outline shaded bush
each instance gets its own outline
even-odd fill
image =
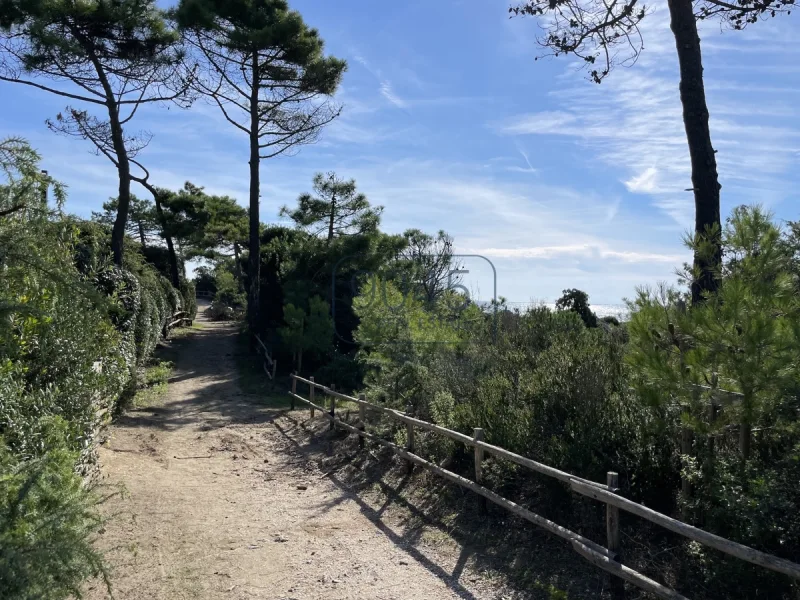
[[[87,577],[102,576],[108,582],[102,557],[93,547],[94,538],[103,524],[97,510],[99,498],[73,470],[78,453],[70,449],[69,434],[70,425],[61,418],[42,420],[37,428],[45,433],[40,454],[36,459],[23,460],[0,439],[0,589],[3,597],[18,600],[59,600],[81,596],[82,583]]]
[[[181,279],[180,284],[180,293],[182,301],[181,309],[188,313],[190,318],[192,319],[196,318],[197,308],[196,291],[194,283],[185,279]]]

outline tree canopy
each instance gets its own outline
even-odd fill
[[[154,0],[128,0],[73,2],[58,0],[20,0],[0,3],[0,80],[17,83],[46,91],[79,103],[79,107],[68,106],[47,124],[56,132],[89,140],[97,153],[106,156],[117,168],[119,179],[118,208],[112,235],[112,246],[116,264],[122,265],[122,248],[130,201],[130,161],[149,143],[149,133],[128,133],[123,126],[131,121],[141,104],[184,100],[190,77],[184,69],[183,54],[178,45],[178,34],[167,26],[163,12],[156,7]]]
[[[225,119],[235,128],[247,136],[250,154],[249,233],[249,257],[248,321],[254,329],[258,323],[260,251],[259,199],[260,195],[260,161],[292,150],[317,139],[321,129],[340,115],[340,108],[329,100],[336,90],[346,67],[344,60],[325,56],[323,41],[316,30],[307,26],[299,13],[290,10],[285,0],[182,0],[174,14],[184,33],[192,53],[201,63],[200,75],[195,82],[195,89],[220,109]]]
[[[365,194],[357,192],[355,180],[343,180],[334,173],[330,172],[326,174],[318,173],[314,176],[313,185],[316,196],[306,193],[298,197],[298,207],[291,209],[285,206],[281,208],[280,214],[289,218],[299,227],[304,229],[314,236],[322,235],[328,245],[336,237],[347,235],[361,235],[375,232],[379,227],[383,206],[372,207]]]

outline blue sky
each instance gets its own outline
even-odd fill
[[[674,280],[674,269],[689,257],[680,240],[694,219],[688,157],[678,101],[677,62],[663,3],[659,2],[644,26],[645,51],[635,67],[618,69],[600,86],[588,82],[576,64],[565,58],[539,60],[534,19],[507,19],[507,3],[488,0],[410,0],[392,3],[369,0],[295,0],[289,3],[325,38],[327,50],[350,64],[338,97],[345,111],[315,145],[302,148],[299,153],[263,163],[261,221],[275,223],[280,205],[291,204],[310,187],[314,172],[334,170],[343,177],[354,177],[373,203],[385,205],[384,229],[396,233],[413,226],[432,232],[443,229],[455,236],[458,252],[487,256],[497,268],[497,292],[514,302],[553,301],[565,287],[587,290],[593,303],[612,304],[631,296],[638,285]],[[712,132],[721,174],[723,215],[738,203],[763,203],[782,219],[799,219],[800,205],[800,49],[794,14],[761,23],[744,32],[725,31],[716,23],[704,23],[701,31]],[[179,187],[187,180],[246,202],[248,185],[247,140],[208,105],[200,103],[188,111],[152,107],[139,113],[129,127],[151,131],[155,138],[141,156],[158,186]],[[44,167],[70,187],[69,210],[86,217],[116,191],[115,170],[107,160],[91,155],[85,142],[59,137],[46,129],[43,121],[64,108],[64,100],[23,86],[4,83],[0,85],[0,133],[27,137],[44,156]],[[490,286],[485,280],[476,284],[485,296]]]

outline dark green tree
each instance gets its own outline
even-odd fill
[[[234,266],[237,278],[241,283],[242,277],[240,261],[243,249],[247,247],[248,239],[248,212],[231,197],[203,194],[203,211],[205,215],[205,226],[198,229],[189,240],[193,255],[202,257],[210,260],[216,260],[220,258],[233,258],[235,262]]]
[[[345,61],[323,55],[323,42],[316,30],[308,27],[299,13],[289,10],[286,0],[181,0],[175,15],[201,65],[200,75],[196,82],[196,89],[219,107],[228,123],[247,136],[250,156],[248,307],[248,323],[254,332],[258,327],[260,249],[259,199],[260,195],[260,162],[316,140],[322,128],[338,116],[341,110],[330,101],[338,86],[346,66]]]
[[[141,199],[132,194],[130,200],[126,230],[128,234],[138,239],[143,248],[159,236],[160,229],[153,202],[145,199]],[[113,198],[103,204],[103,212],[92,212],[92,220],[108,225],[113,225],[116,219],[119,204],[118,199]]]
[[[313,186],[316,196],[307,193],[298,197],[298,207],[292,210],[285,206],[281,208],[280,214],[289,218],[299,227],[304,229],[314,236],[323,235],[328,246],[335,237],[346,235],[367,234],[377,231],[383,209],[382,206],[372,207],[364,193],[357,193],[355,180],[342,180],[332,172],[326,174],[318,173],[314,177]]]
[[[680,97],[683,109],[683,119],[690,153],[692,188],[695,204],[695,233],[693,274],[691,288],[693,305],[701,302],[705,294],[714,291],[719,284],[722,259],[721,244],[720,186],[715,154],[710,135],[709,116],[704,85],[702,59],[697,21],[714,18],[738,31],[762,18],[790,12],[795,0],[738,0],[734,3],[723,0],[667,0],[680,68]],[[585,62],[592,80],[600,84],[615,65],[633,64],[645,45],[638,26],[651,10],[641,0],[626,0],[610,2],[603,0],[526,0],[508,10],[513,14],[541,17],[544,34],[539,40],[541,45],[556,55],[572,54]]]
[[[586,327],[597,327],[597,317],[590,307],[588,294],[578,289],[569,289],[563,291],[563,295],[556,301],[555,305],[557,310],[566,310],[575,312],[580,316]]]
[[[428,303],[433,303],[444,293],[460,280],[458,273],[461,264],[454,258],[453,250],[454,238],[441,229],[435,237],[425,233],[418,229],[411,229],[404,232],[403,237],[407,245],[400,255],[409,268],[411,277],[415,287],[421,288],[423,296]]]
[[[213,261],[234,258],[234,272],[239,283],[243,281],[241,270],[241,257],[243,249],[247,247],[247,210],[238,204],[232,197],[206,194],[203,188],[187,181],[181,191],[164,193],[162,202],[165,208],[165,220],[166,232],[180,240],[181,245],[186,253],[186,258],[203,258]]]
[[[118,210],[112,233],[112,247],[115,263],[122,266],[124,237],[131,197],[130,187],[131,159],[146,146],[151,136],[146,133],[131,134],[124,129],[142,104],[169,101],[184,101],[188,83],[178,43],[178,35],[168,27],[154,0],[93,0],[82,2],[67,2],[60,0],[20,0],[0,3],[0,80],[19,83],[55,94],[81,103],[81,108],[69,107],[54,120],[48,120],[49,127],[56,132],[89,140],[97,153],[106,156],[117,168],[119,179]]]
[[[284,308],[284,317],[286,325],[278,330],[285,347],[292,353],[297,372],[300,373],[302,369],[304,352],[323,354],[331,349],[334,333],[334,325],[330,313],[330,305],[318,296],[314,296],[308,302],[309,307],[308,311],[289,303]]]

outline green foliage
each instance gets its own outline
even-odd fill
[[[800,308],[793,265],[792,234],[786,235],[760,207],[739,207],[732,212],[721,237],[725,259],[719,288],[700,304],[687,309],[685,295],[674,289],[641,290],[631,305],[630,346],[627,360],[635,375],[631,380],[653,414],[694,432],[695,440],[690,453],[682,457],[684,472],[691,479],[695,492],[691,498],[681,498],[689,512],[717,533],[787,558],[800,552],[800,494],[794,482],[798,473],[800,438],[798,397],[800,374],[796,357],[800,330]],[[742,590],[759,589],[768,597],[783,597],[786,587],[782,579],[748,569],[731,569],[711,554],[698,550],[690,564],[697,579],[726,597],[739,596]],[[713,397],[716,409],[713,413],[708,409]],[[734,399],[720,390],[736,392]]]
[[[280,214],[289,218],[299,227],[316,236],[322,235],[329,244],[336,237],[347,235],[363,235],[373,233],[378,229],[383,206],[372,207],[363,193],[357,193],[355,180],[344,181],[331,172],[326,175],[318,173],[314,176],[313,187],[317,197],[305,193],[299,197],[297,208],[292,210],[285,206],[281,208]]]
[[[186,252],[187,258],[201,257],[210,260],[216,260],[220,258],[238,257],[247,239],[248,216],[246,209],[239,205],[234,198],[206,194],[202,188],[187,181],[183,188],[177,192],[171,193],[164,192],[162,202],[164,209],[166,232],[181,243]]]
[[[197,305],[195,285],[193,282],[181,278],[180,285],[181,307],[183,311],[187,312],[192,320],[194,319],[197,313]]]
[[[264,317],[268,337],[284,324],[283,306],[287,303],[305,307],[310,297],[319,296],[332,306],[338,350],[347,353],[355,347],[349,344],[358,321],[352,307],[353,298],[357,293],[364,273],[379,273],[395,258],[404,245],[402,238],[385,234],[378,231],[363,235],[355,234],[336,238],[328,245],[325,240],[301,230],[282,227],[269,227],[262,234],[263,247],[261,265],[261,313]]]
[[[0,188],[0,218],[25,210],[29,213],[47,211],[46,194],[49,189],[53,191],[58,207],[62,207],[65,197],[64,186],[39,169],[40,156],[24,139],[12,137],[0,140],[0,171],[6,181]]]
[[[295,357],[297,371],[301,372],[303,352],[310,352],[318,356],[323,355],[331,349],[334,330],[334,326],[330,314],[330,306],[322,299],[316,296],[309,300],[309,312],[290,303],[284,307],[284,318],[286,325],[278,330],[285,348]]]
[[[576,313],[580,316],[586,327],[597,327],[597,316],[591,311],[588,300],[588,294],[580,290],[575,289],[563,290],[563,294],[556,302],[556,310],[568,310]]]
[[[39,456],[31,460],[22,460],[0,439],[0,587],[3,591],[3,597],[21,600],[59,600],[81,596],[82,583],[87,577],[102,576],[109,586],[102,557],[94,548],[94,539],[103,523],[97,512],[99,498],[91,488],[86,488],[74,469],[77,453],[70,449],[69,426],[60,417],[42,421],[37,428],[44,432],[43,447]]]
[[[176,289],[131,247],[125,255],[124,268],[110,266],[108,232],[104,226],[49,212],[38,188],[36,163],[18,167],[36,156],[23,144],[3,146],[3,151],[21,154],[16,161],[1,155],[9,197],[25,200],[25,207],[0,216],[0,391],[0,588],[4,597],[56,600],[80,595],[81,583],[88,576],[104,574],[101,558],[92,547],[93,537],[102,523],[96,513],[97,498],[83,483],[79,475],[95,460],[95,434],[100,409],[113,410],[126,390],[135,385],[138,367],[147,363],[168,316],[184,301]],[[151,372],[148,377],[164,378],[163,372]],[[194,299],[193,289],[187,283],[186,292]]]
[[[279,330],[283,343],[288,350],[295,356],[304,349],[305,341],[305,331],[304,333],[306,315],[304,310],[289,303],[284,308],[284,318],[286,325]]]
[[[215,279],[216,293],[214,297],[214,302],[237,310],[242,310],[246,305],[246,296],[242,290],[239,282],[235,279],[234,275],[224,268],[218,268],[215,272]]]
[[[152,201],[131,195],[126,226],[126,233],[133,237],[144,247],[157,240],[160,229],[154,205]],[[103,204],[103,213],[92,212],[92,220],[110,227],[114,224],[119,206],[118,199],[113,198]]]

